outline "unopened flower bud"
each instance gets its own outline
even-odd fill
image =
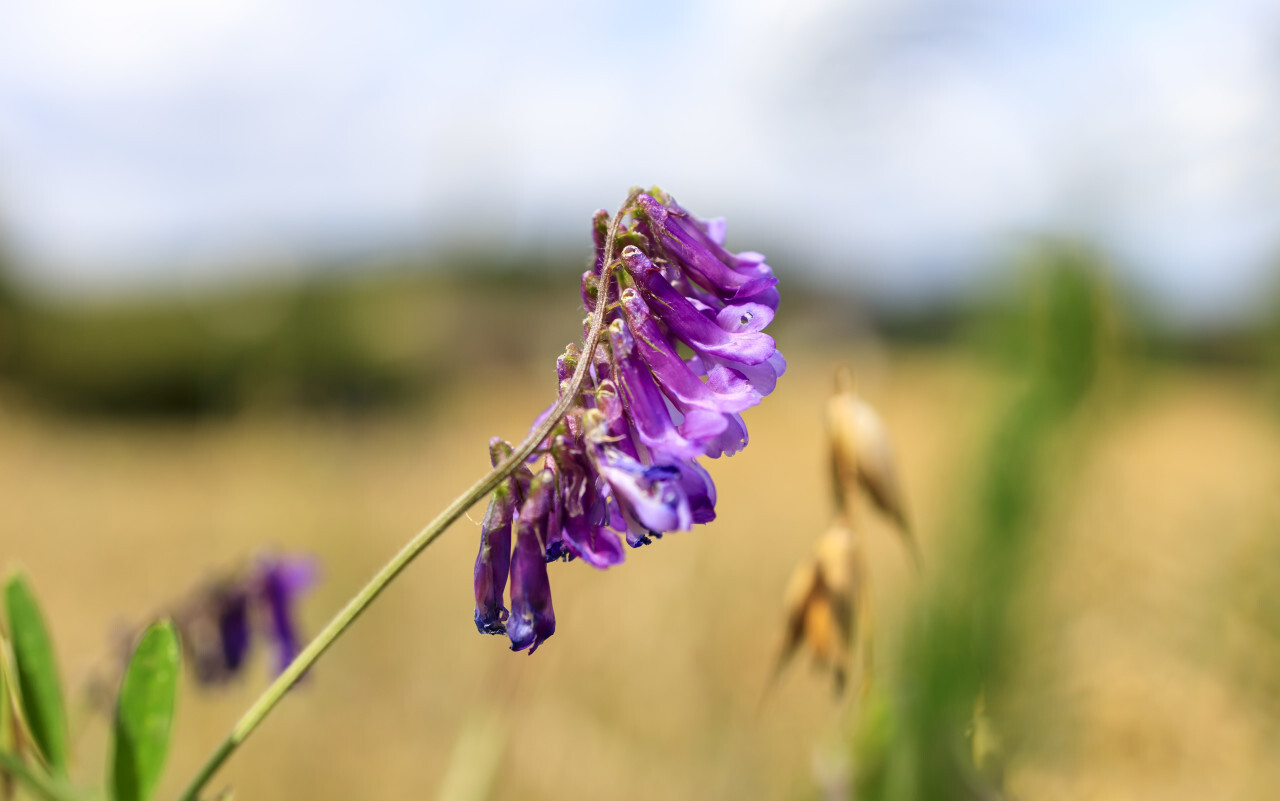
[[[516,544],[511,566],[511,609],[507,624],[507,631],[513,651],[528,649],[532,654],[539,645],[554,633],[555,621],[545,556],[549,522],[552,512],[556,482],[554,474],[549,470],[543,470],[533,477],[527,499],[521,508],[516,526]]]
[[[886,427],[874,409],[855,393],[851,371],[841,366],[836,375],[836,392],[828,403],[827,422],[831,448],[831,460],[838,501],[845,514],[851,514],[856,496],[860,489],[866,492],[876,507],[896,524],[910,549],[915,560],[919,561],[919,552],[906,518],[903,496],[894,461],[891,444]]]

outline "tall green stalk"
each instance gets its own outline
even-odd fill
[[[1017,605],[1035,545],[1041,536],[1043,500],[1051,437],[1088,393],[1097,371],[1103,321],[1100,292],[1089,261],[1073,250],[1054,250],[1032,318],[1033,330],[1010,335],[1011,340],[1033,344],[1025,389],[1000,418],[973,486],[980,500],[977,527],[954,538],[931,587],[914,611],[889,687],[864,707],[856,748],[857,798],[878,801],[983,801],[1001,798],[1000,764],[975,764],[975,707],[983,700],[998,699],[1014,665]]]

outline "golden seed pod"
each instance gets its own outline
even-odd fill
[[[918,565],[920,556],[906,519],[903,499],[886,427],[872,407],[856,395],[850,370],[843,366],[836,372],[836,387],[826,411],[833,484],[837,509],[835,522],[817,542],[811,556],[794,569],[783,600],[786,619],[783,640],[773,675],[775,679],[803,645],[818,666],[830,669],[839,692],[850,673],[850,663],[856,653],[863,664],[862,684],[865,691],[871,672],[870,599],[867,570],[861,540],[856,533],[858,497],[865,492],[875,506],[895,523]]]
[[[780,672],[803,643],[817,665],[832,669],[837,689],[841,689],[849,671],[849,662],[858,631],[858,614],[861,610],[865,572],[862,553],[853,533],[843,522],[836,522],[817,543],[812,557],[797,567],[790,580],[784,601],[787,623],[775,673]]]
[[[874,409],[855,393],[851,370],[842,365],[836,372],[836,391],[828,402],[827,421],[831,452],[831,462],[837,505],[843,514],[852,516],[859,490],[866,492],[875,507],[892,520],[900,532],[918,565],[920,554],[906,517],[904,497],[898,477],[891,443],[886,426]]]

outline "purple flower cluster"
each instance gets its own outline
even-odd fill
[[[586,381],[564,419],[550,432],[533,456],[495,490],[484,519],[474,575],[476,627],[483,633],[509,635],[512,650],[534,650],[554,632],[555,622],[547,570],[548,561],[580,559],[600,569],[623,562],[622,537],[632,547],[715,518],[715,486],[698,458],[732,455],[747,445],[747,429],[740,414],[770,394],[787,366],[772,337],[764,333],[778,306],[777,280],[759,253],[726,251],[724,220],[699,220],[658,190],[640,194],[610,242],[608,213],[595,215],[596,264],[583,275],[582,296],[589,314],[604,303],[605,336],[589,355],[572,345],[556,363],[561,396],[571,391],[571,377],[582,359],[589,359]],[[495,467],[512,453],[511,446],[495,438],[489,450]],[[599,295],[603,272],[609,276],[604,298]],[[503,603],[510,577],[510,612]]]
[[[200,684],[221,684],[236,676],[244,669],[256,632],[271,644],[276,672],[282,672],[296,657],[301,647],[301,640],[295,618],[295,608],[299,599],[315,583],[317,572],[314,560],[307,557],[264,556],[249,565],[212,580],[188,600],[173,616],[197,680]]]

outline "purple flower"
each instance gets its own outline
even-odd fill
[[[549,470],[543,470],[534,477],[529,490],[529,496],[521,508],[516,528],[516,544],[511,566],[511,613],[506,626],[512,649],[517,651],[527,649],[532,654],[539,645],[555,632],[555,621],[545,558],[548,526],[552,516],[556,486],[555,475]]]
[[[680,268],[686,277],[723,301],[753,301],[776,309],[778,300],[777,281],[761,254],[748,252],[733,255],[722,247],[724,228],[722,222],[713,227],[693,217],[668,197],[665,204],[649,194],[640,194],[637,215],[644,221],[641,230],[654,242],[657,249]]]
[[[315,560],[304,556],[264,556],[253,563],[210,581],[172,614],[199,684],[208,685],[225,683],[243,671],[255,639],[261,637],[269,642],[274,652],[276,672],[282,672],[300,652],[301,638],[296,619],[296,608],[300,599],[316,582],[317,572]]]
[[[708,369],[705,381],[682,359],[634,288],[628,288],[622,292],[621,303],[628,326],[636,341],[635,351],[645,363],[667,397],[685,414],[695,410],[723,413],[739,412],[758,404],[762,399],[742,373],[721,364]]]
[[[245,663],[251,645],[250,599],[248,587],[242,582],[226,579],[217,579],[204,586],[186,603],[173,614],[174,619],[182,631],[181,641],[187,652],[187,662],[191,667],[199,685],[213,685],[223,683],[240,671]]]
[[[760,332],[774,317],[773,308],[753,302],[727,306],[714,315],[709,314],[673,287],[655,264],[636,247],[628,246],[622,250],[622,260],[628,271],[645,293],[649,307],[661,310],[663,322],[673,335],[699,354],[716,356],[746,365],[755,365],[766,361],[777,351],[773,338]]]
[[[508,613],[503,601],[509,571],[513,520],[523,494],[516,478],[509,478],[494,491],[481,528],[481,542],[474,569],[475,623],[481,634],[504,634]],[[511,445],[496,437],[490,441],[491,462],[495,467],[512,452]],[[518,472],[527,476],[527,470]]]
[[[474,567],[474,587],[476,603],[474,618],[478,631],[488,634],[503,634],[508,613],[503,601],[510,561],[512,528],[516,505],[515,495],[508,480],[495,490],[482,524],[480,549]]]
[[[622,320],[615,320],[608,328],[618,386],[622,389],[623,405],[629,413],[631,424],[641,442],[651,451],[670,458],[692,459],[706,452],[708,443],[725,430],[724,416],[713,411],[693,409],[688,412],[678,427],[672,420],[671,410],[655,382],[655,377],[637,356],[637,349],[630,330]]]
[[[217,607],[219,643],[222,660],[221,664],[212,669],[212,673],[224,673],[228,675],[237,672],[243,664],[250,646],[249,597],[241,588],[231,586],[219,600]],[[210,670],[210,665],[205,665],[206,670]]]
[[[585,452],[579,446],[582,440],[563,435],[553,440],[552,447],[555,467],[559,469],[561,508],[561,543],[569,558],[579,558],[598,568],[606,568],[622,562],[625,557],[618,535],[609,528],[610,516],[608,499],[601,494],[597,485],[598,475],[593,469]]]
[[[571,346],[556,362],[560,402],[571,406],[522,468],[495,491],[484,519],[474,576],[476,628],[485,633],[507,632],[513,650],[533,651],[555,631],[547,562],[581,560],[601,570],[624,561],[623,537],[632,548],[715,519],[716,488],[699,458],[731,455],[747,445],[747,430],[741,414],[772,392],[787,366],[772,337],[762,331],[773,319],[778,303],[777,280],[761,255],[726,251],[723,220],[699,221],[658,190],[638,197],[610,242],[608,213],[599,212],[593,217],[594,265],[581,276],[581,295],[586,312],[603,314],[605,336],[588,355]],[[572,399],[565,400],[583,358],[587,378]],[[510,613],[502,603],[509,578]],[[608,273],[603,293],[599,280]]]
[[[629,513],[650,531],[659,532],[691,529],[692,517],[687,497],[682,489],[680,469],[673,464],[644,464],[609,443],[608,426],[603,414],[596,410],[588,410],[584,415],[588,457],[593,468],[607,483],[624,511]]]
[[[283,672],[300,652],[300,639],[295,618],[295,608],[298,598],[313,585],[317,573],[314,562],[310,560],[286,559],[263,559],[259,566],[261,572],[260,601],[268,616],[268,633],[275,650],[277,672]]]

